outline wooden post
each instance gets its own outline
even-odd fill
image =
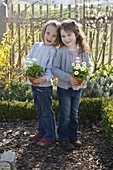
[[[109,59],[108,63],[111,64],[111,62],[113,59],[112,60],[113,50],[113,23],[112,21],[111,26],[110,39],[110,46],[109,55]],[[112,13],[112,19],[113,17],[113,11]]]
[[[6,24],[7,10],[7,5],[3,3],[0,2],[0,43],[2,41],[3,33],[5,32],[6,28]]]

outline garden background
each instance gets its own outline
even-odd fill
[[[44,23],[50,19],[56,19],[60,21],[67,18],[72,18],[79,22],[83,25],[83,30],[85,31],[86,37],[91,49],[92,61],[94,68],[94,73],[98,74],[94,81],[89,81],[88,86],[83,92],[83,97],[109,97],[113,95],[113,80],[112,76],[113,72],[112,66],[113,60],[113,4],[100,4],[99,2],[93,5],[91,1],[84,1],[78,4],[76,0],[74,4],[69,4],[65,5],[61,4],[41,4],[36,2],[31,4],[22,2],[18,3],[11,3],[7,4],[7,13],[6,24],[7,28],[2,40],[0,47],[0,87],[1,85],[0,94],[0,100],[9,100],[28,101],[32,100],[32,96],[30,87],[26,83],[26,78],[24,64],[24,60],[34,42],[37,41],[41,41],[40,33]],[[56,99],[56,94],[55,78],[54,81],[54,96]]]
[[[92,146],[93,138],[94,137],[95,144],[93,143],[94,147],[99,146],[102,142],[97,141],[101,135],[101,132],[103,135],[102,140],[106,139],[108,146],[111,149],[113,142],[113,105],[112,107],[113,99],[112,97],[113,93],[113,4],[109,3],[101,4],[99,0],[97,4],[93,4],[92,1],[85,0],[80,3],[75,0],[75,3],[66,5],[62,4],[48,4],[44,5],[35,3],[31,4],[27,3],[8,3],[8,15],[5,20],[7,28],[0,45],[0,119],[1,127],[0,132],[3,132],[2,143],[1,145],[3,149],[13,148],[14,147],[16,151],[18,150],[18,168],[25,164],[25,169],[27,166],[24,161],[26,152],[28,157],[27,162],[32,161],[31,155],[36,162],[37,158],[40,166],[43,167],[40,159],[35,157],[38,152],[41,157],[48,150],[43,150],[42,155],[40,154],[39,150],[34,151],[35,147],[33,148],[31,144],[27,143],[28,131],[27,125],[33,132],[35,128],[31,119],[36,120],[36,112],[34,107],[32,95],[30,86],[27,84],[24,66],[24,60],[31,47],[35,41],[41,41],[40,33],[44,23],[48,20],[52,19],[56,19],[60,21],[67,18],[71,18],[77,20],[83,25],[83,29],[85,32],[87,40],[90,45],[92,57],[92,62],[94,66],[94,72],[97,76],[93,81],[89,80],[87,88],[83,90],[83,94],[80,105],[79,113],[81,129],[84,134],[83,137],[83,151],[88,152],[88,146]],[[86,161],[84,164],[87,170],[93,169],[94,165],[98,166],[103,169],[107,169],[107,162],[103,163],[102,159],[105,154],[104,150],[102,151],[101,160],[100,157],[93,159],[90,155],[94,154],[94,149],[92,152],[87,154],[91,159],[91,164],[87,166]],[[55,112],[57,121],[58,115],[58,103],[56,93],[55,78],[54,80],[53,108]],[[46,155],[46,159],[49,160],[48,153],[56,160],[55,165],[61,166],[57,164],[57,151],[55,154],[54,148],[50,148]],[[92,132],[94,132],[95,138],[88,128],[86,134],[83,129],[87,126],[90,127]],[[68,169],[68,163],[63,165],[62,161],[62,169]],[[84,163],[84,153],[77,152],[81,157]],[[113,167],[111,156],[108,169]],[[63,157],[67,160],[64,152],[61,158],[63,162]],[[32,151],[28,153],[26,149],[33,149],[34,153]],[[56,146],[59,154],[62,151]],[[23,145],[16,144],[17,140]],[[7,124],[10,119],[13,123]],[[23,142],[19,140],[21,135]],[[87,149],[85,145],[84,139],[87,144]],[[11,142],[15,142],[13,146],[12,147]],[[75,161],[71,156],[70,160]],[[22,147],[25,149],[23,154]],[[69,170],[74,168],[73,165]],[[29,122],[21,122],[24,120]],[[52,163],[54,167],[54,159]],[[101,163],[97,163],[99,159]],[[11,130],[12,124],[13,124],[13,128]],[[16,148],[22,149],[20,151]],[[86,142],[85,138],[88,138]],[[92,140],[90,137],[91,134]],[[51,155],[53,151],[53,155]],[[79,165],[79,159],[78,164]]]
[[[91,49],[91,53],[92,61],[94,68],[94,74],[98,75],[94,81],[90,80],[87,88],[83,90],[83,98],[93,98],[112,97],[113,93],[113,66],[112,68],[113,60],[113,5],[108,0],[106,4],[101,4],[99,0],[96,4],[91,1],[82,1],[82,3],[79,3],[75,0],[75,4],[41,4],[36,2],[34,3],[29,3],[23,2],[17,3],[12,3],[12,1],[7,5],[6,12],[8,14],[6,18],[6,32],[4,33],[0,48],[0,101],[14,101],[12,100],[20,101],[32,101],[32,96],[31,89],[29,85],[27,85],[24,64],[24,60],[29,51],[33,44],[37,41],[41,41],[40,34],[44,23],[48,20],[52,19],[56,19],[60,21],[67,18],[71,18],[79,22],[83,25],[83,30],[85,31],[86,37]],[[54,91],[53,98],[57,101],[56,90],[55,79],[53,79],[54,85]],[[1,116],[3,115],[1,110]],[[58,115],[58,109],[57,112]]]

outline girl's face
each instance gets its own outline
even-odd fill
[[[45,32],[44,36],[44,40],[45,44],[51,46],[49,45],[54,45],[57,37],[57,28],[56,27],[52,25],[48,25]]]
[[[61,37],[63,44],[67,46],[69,48],[67,49],[74,50],[76,49],[76,37],[74,33],[75,32],[67,31],[66,33],[66,31],[62,29],[61,32]]]

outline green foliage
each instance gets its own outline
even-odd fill
[[[102,122],[101,120],[105,133],[105,134],[107,137],[110,143],[113,144],[113,98],[106,98],[108,99],[104,99],[103,102],[102,107],[103,107],[102,111],[103,110],[102,118]]]
[[[104,65],[100,67],[99,71],[99,75],[102,76],[106,77],[109,76],[113,76],[113,66],[106,64],[108,65]]]
[[[94,80],[98,77],[105,77],[105,78],[109,76],[113,76],[113,67],[111,65],[107,64],[108,65],[101,65],[99,69],[96,71],[95,72],[92,76],[92,80]]]
[[[107,77],[103,77],[99,76],[93,81],[89,81],[87,85],[87,88],[85,89],[83,89],[83,93],[82,97],[92,97],[90,98],[99,97],[109,97],[113,95],[113,77],[109,76]]]
[[[16,35],[14,40],[14,38],[11,38],[11,30],[8,28],[6,32],[4,33],[2,41],[0,45],[0,82],[2,85],[3,86],[9,86],[9,85],[13,79],[17,80],[21,78],[24,74],[22,66],[21,65],[18,69],[16,62],[15,64],[12,58],[12,54],[11,56],[12,51],[11,51],[14,44],[16,40]]]
[[[27,101],[24,102],[20,101],[13,100],[11,101],[1,101],[0,104],[1,111],[0,112],[0,119],[18,119],[16,118],[25,119],[32,119],[36,118],[37,113],[36,115],[35,107],[32,100],[31,102]],[[85,123],[86,120],[88,120],[93,123],[97,120],[99,121],[101,116],[101,100],[97,99],[92,99],[94,100],[88,99],[84,100],[83,98],[81,101],[79,112],[79,115],[82,122]],[[52,107],[54,111],[56,116],[56,120],[58,120],[58,100],[53,100],[52,105]]]
[[[101,66],[99,70],[94,73],[91,80],[88,82],[87,87],[86,89],[83,89],[83,97],[109,97],[113,95],[113,67],[110,65],[103,65],[105,66]]]
[[[27,120],[31,119],[35,119],[37,116],[35,108],[33,102],[26,102],[28,101],[24,102],[17,101],[11,100],[13,101],[1,101],[0,104],[1,111],[0,112],[0,120],[5,119],[26,119],[24,120],[28,119]]]
[[[11,101],[0,101],[0,109],[1,107],[0,116],[0,120],[5,119],[24,119],[28,120],[31,119],[36,119],[37,117],[37,115],[35,107],[33,101],[30,102],[26,101],[25,102],[13,100]],[[56,115],[56,120],[58,117],[58,101],[53,101],[53,109]]]
[[[26,67],[26,73],[28,77],[38,77],[42,75],[43,75],[44,72],[42,67],[36,64],[37,63],[32,63],[31,65]]]
[[[10,100],[25,101],[29,101],[33,100],[31,89],[31,86],[26,83],[28,82],[24,81],[19,82],[21,81],[18,80],[17,82],[17,80],[13,80],[9,85],[5,87],[0,89],[0,100],[7,100],[5,101]]]
[[[82,98],[81,101],[79,109],[80,122],[81,120],[84,124],[88,121],[92,123],[93,123],[97,122],[101,120],[101,116],[102,112],[101,107],[102,103],[101,99],[97,98],[89,99],[91,98]]]
[[[10,39],[10,30],[8,29],[6,33],[4,33],[2,41],[0,45],[0,80],[2,80],[3,84],[7,84],[9,80],[10,76],[9,78],[10,69],[11,65],[10,67],[10,56],[12,41],[10,44],[8,40]]]

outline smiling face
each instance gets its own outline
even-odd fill
[[[67,46],[67,48],[71,50],[75,50],[76,48],[76,37],[74,32],[70,31],[66,31],[63,29],[61,29],[61,37],[63,44]]]
[[[44,43],[47,45],[54,45],[56,43],[57,35],[57,28],[56,27],[52,25],[48,25],[45,31],[44,38]]]

